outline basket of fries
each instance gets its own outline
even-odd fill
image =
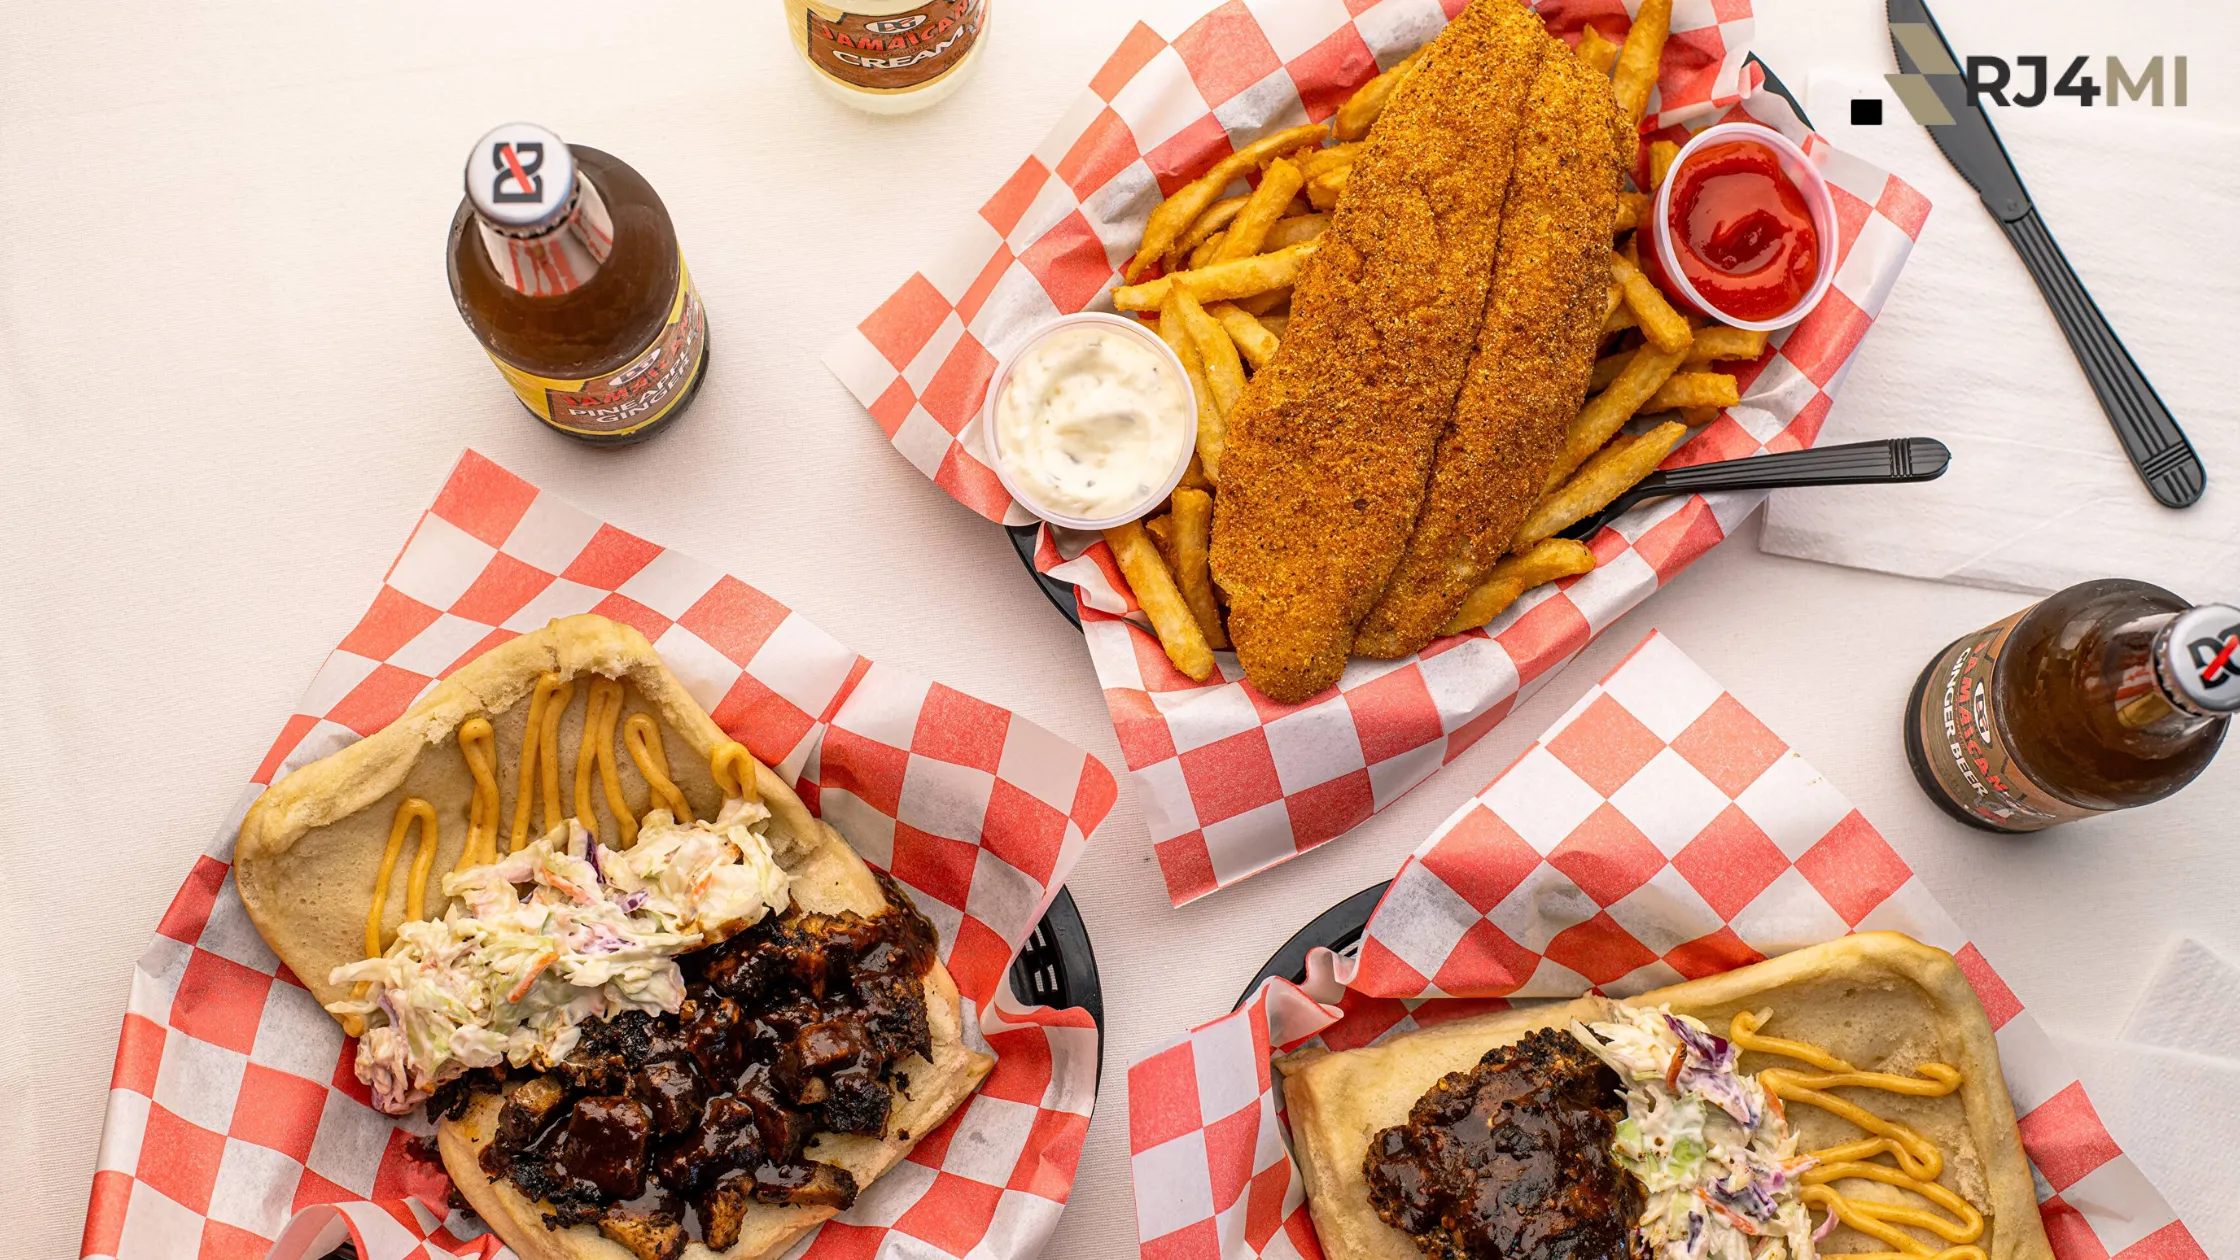
[[[1440,5],[1384,0],[1331,30],[1300,0],[1256,0],[1224,8],[1170,38],[1140,26],[1093,81],[1088,96],[978,217],[953,257],[920,273],[828,352],[826,362],[863,400],[899,450],[960,501],[1032,538],[1021,550],[1041,578],[1068,586],[1151,827],[1169,895],[1178,905],[1344,834],[1459,754],[1590,638],[1723,538],[1763,497],[1754,493],[1669,499],[1636,508],[1588,539],[1561,536],[1654,470],[1812,445],[1842,370],[1902,267],[1928,204],[1903,182],[1828,146],[1748,53],[1748,8],[1699,0],[1643,0],[1628,9],[1548,0],[1536,12],[1640,125],[1629,179],[1609,221],[1587,391],[1516,526],[1427,644],[1345,664],[1334,685],[1303,698],[1270,698],[1231,653],[1233,601],[1210,564],[1231,422],[1292,333],[1291,297],[1327,238],[1379,122],[1449,18]],[[1050,317],[1109,305],[1152,326],[1183,362],[1198,400],[1198,455],[1171,498],[1143,520],[1095,535],[1035,525],[979,458],[978,410],[993,363]],[[1673,156],[1692,133],[1728,120],[1763,124],[1805,147],[1836,197],[1843,229],[1828,251],[1836,282],[1804,322],[1768,335],[1684,316],[1640,269],[1637,231]],[[1246,11],[1283,77],[1236,65],[1239,30],[1216,18]]]

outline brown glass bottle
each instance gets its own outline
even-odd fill
[[[541,128],[511,123],[479,141],[467,164],[467,193],[450,227],[447,274],[461,315],[528,409],[553,429],[595,445],[641,441],[673,422],[686,409],[705,377],[706,320],[664,205],[649,184],[629,165],[597,149],[566,144]]]
[[[2074,586],[1948,647],[1924,671],[1909,701],[1904,737],[1915,776],[1935,803],[1965,823],[2000,832],[2024,832],[2163,799],[2189,784],[2215,756],[2240,697],[2240,611],[2212,604],[2196,608],[2167,590],[2134,580],[2106,579]]]

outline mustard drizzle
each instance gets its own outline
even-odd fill
[[[1882,1117],[1826,1091],[1842,1088],[1866,1088],[1918,1097],[1946,1097],[1962,1084],[1962,1073],[1945,1063],[1923,1063],[1912,1076],[1862,1070],[1810,1043],[1763,1035],[1758,1031],[1769,1015],[1744,1011],[1733,1016],[1728,1037],[1739,1049],[1798,1060],[1821,1070],[1815,1073],[1772,1067],[1758,1073],[1760,1085],[1777,1100],[1814,1106],[1849,1122],[1872,1136],[1807,1153],[1816,1164],[1802,1175],[1800,1199],[1834,1216],[1840,1223],[1887,1245],[1893,1251],[1846,1254],[1842,1260],[1988,1260],[1983,1248],[1973,1245],[1982,1235],[1985,1221],[1972,1205],[1937,1182],[1945,1162],[1939,1146],[1908,1126]],[[1835,1190],[1832,1183],[1849,1179],[1869,1180],[1918,1195],[1956,1218],[1951,1220],[1919,1207],[1852,1198]],[[1899,1226],[1923,1230],[1951,1245],[1938,1249],[1917,1239]],[[1883,1153],[1893,1157],[1896,1167],[1871,1161]]]

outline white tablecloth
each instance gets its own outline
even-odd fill
[[[352,627],[416,516],[466,444],[609,518],[752,579],[872,657],[989,696],[1122,765],[1084,649],[1019,570],[1003,536],[911,470],[814,356],[834,330],[857,319],[1013,168],[1140,13],[1140,4],[1000,0],[993,44],[973,84],[933,113],[895,122],[862,117],[817,95],[787,45],[775,0],[731,4],[359,5],[250,2],[31,4],[0,14],[0,666],[0,850],[13,859],[0,933],[0,1166],[9,1169],[10,1254],[74,1254],[131,961],[324,654]],[[1934,648],[2020,605],[2021,598],[1763,557],[1747,532],[1650,601],[1458,763],[1346,840],[1182,911],[1169,910],[1129,791],[1072,882],[1100,953],[1108,1022],[1107,1088],[1053,1255],[1133,1253],[1121,1068],[1148,1044],[1221,1012],[1270,951],[1315,911],[1376,880],[1652,626],[1663,628],[1859,802],[2053,1029],[2112,1039],[2171,936],[2190,933],[2238,955],[2240,755],[2172,803],[2022,842],[1975,834],[1933,812],[1907,775],[1896,726],[1905,691]],[[688,420],[643,448],[603,453],[558,440],[526,418],[452,311],[440,260],[466,146],[490,124],[517,116],[626,157],[665,195],[712,316],[713,374]],[[1889,58],[1873,0],[1760,0],[1760,49],[1793,82],[1820,66],[1878,74]],[[2091,52],[2150,52],[2112,9]],[[2193,92],[2230,91],[2197,58]],[[1904,365],[1869,354],[1859,378]]]

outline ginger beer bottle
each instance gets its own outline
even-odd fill
[[[683,413],[705,376],[706,317],[683,261],[671,220],[655,191],[627,164],[597,149],[568,145],[541,127],[519,123],[498,127],[478,141],[466,165],[466,196],[455,216],[448,245],[448,276],[462,317],[527,408],[548,426],[593,444],[623,444],[646,439]]]
[[[1905,742],[1915,777],[1937,806],[1970,825],[2001,832],[2026,832],[2163,799],[2189,784],[2213,758],[2240,703],[2240,609],[2219,605],[2193,606],[2162,588],[2130,580],[2106,579],[2076,585],[1951,645],[1928,665],[1913,692],[1906,715]]]

